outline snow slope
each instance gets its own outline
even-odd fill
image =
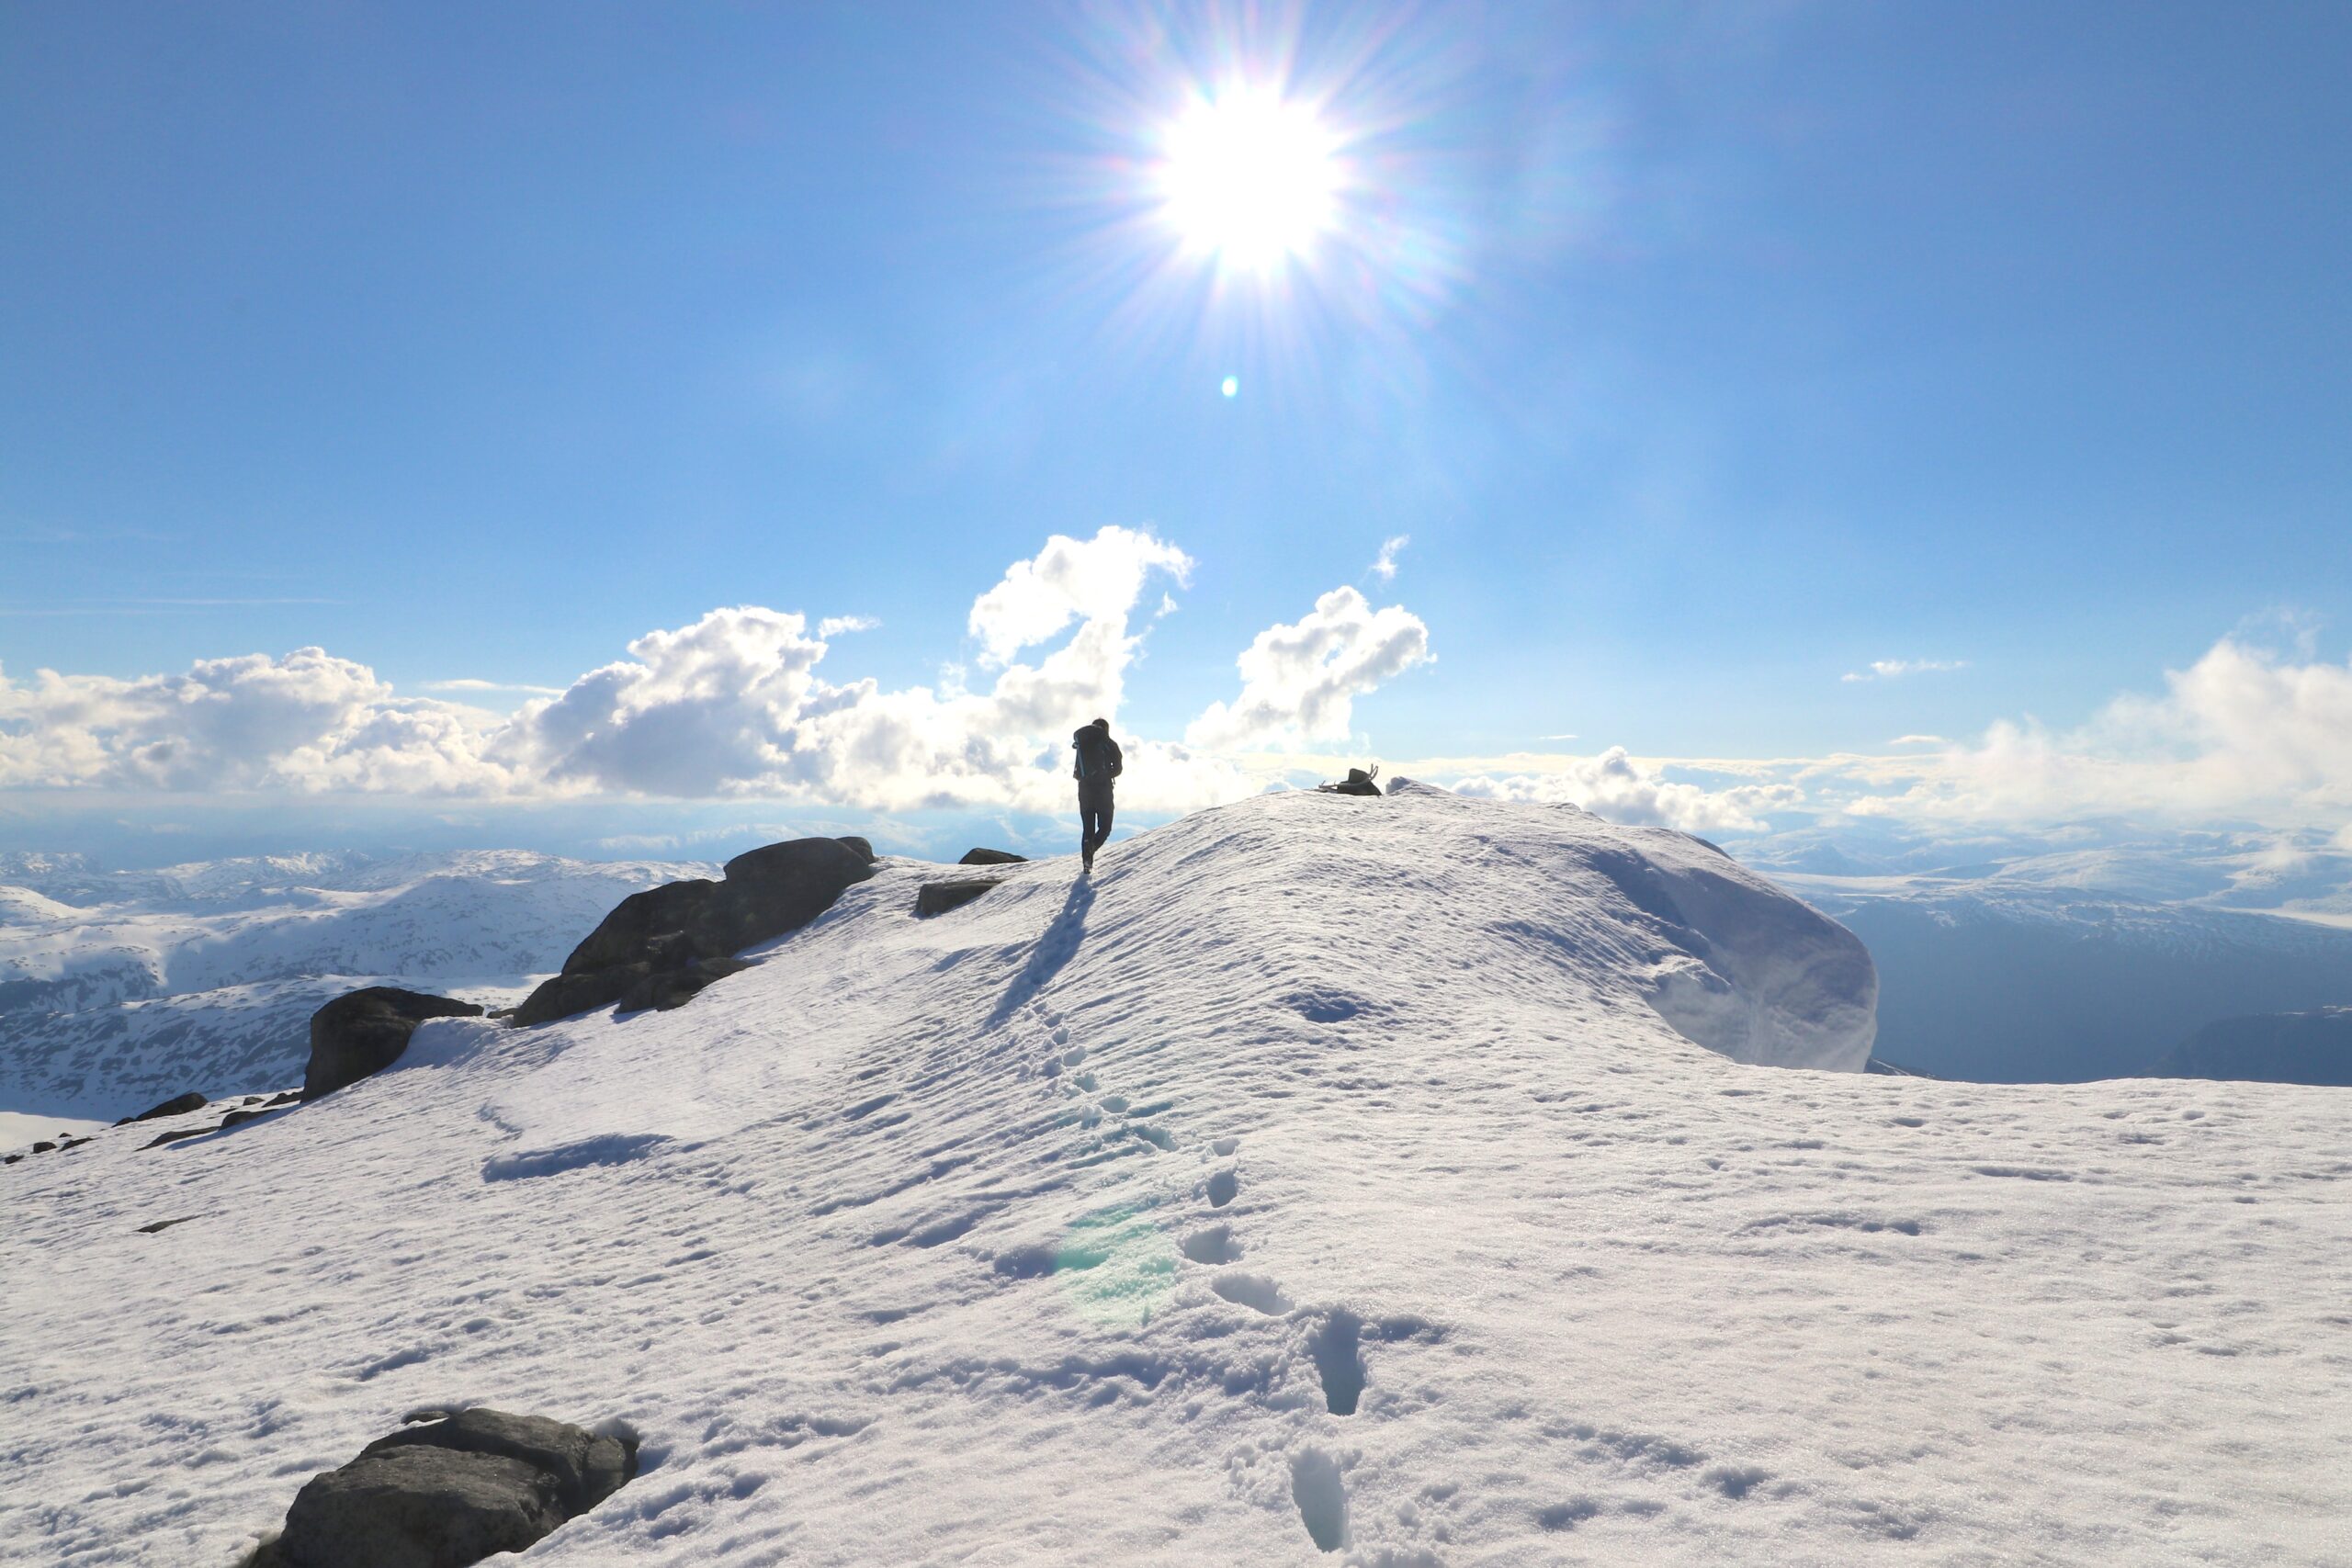
[[[1201,814],[1106,851],[1091,883],[1067,859],[1010,868],[987,897],[929,921],[910,915],[919,883],[967,872],[899,862],[680,1011],[510,1031],[476,1020],[426,1024],[399,1067],[314,1105],[147,1153],[130,1129],[0,1171],[0,1268],[15,1288],[0,1324],[0,1555],[15,1562],[230,1564],[298,1489],[423,1404],[470,1401],[636,1428],[646,1472],[527,1554],[545,1564],[1263,1564],[2344,1562],[2351,1515],[2352,1226],[2339,1096],[2314,1089],[2144,1081],[2034,1089],[1745,1066],[1669,1024],[1759,1059],[1854,1066],[1870,1046],[1870,970],[1849,938],[1694,840],[1542,807],[1412,793],[1374,800],[1281,795]]]
[[[575,942],[624,896],[659,882],[708,873],[708,866],[644,862],[584,863],[514,851],[379,859],[314,854],[202,863],[147,872],[101,873],[76,856],[11,857],[0,869],[28,885],[0,887],[0,1110],[85,1111],[109,1120],[192,1089],[215,1096],[282,1087],[300,1077],[310,1013],[331,997],[366,984],[403,984],[487,1003],[510,1000],[560,964]]]

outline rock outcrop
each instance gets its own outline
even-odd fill
[[[342,996],[317,1010],[310,1024],[311,1049],[300,1098],[308,1102],[390,1066],[401,1055],[419,1022],[434,1018],[480,1016],[483,1010],[479,1005],[390,987],[371,987]]]
[[[475,1407],[403,1428],[369,1444],[350,1464],[315,1476],[301,1488],[288,1513],[283,1534],[254,1553],[247,1568],[460,1568],[497,1552],[524,1551],[567,1520],[594,1507],[635,1476],[636,1444],[553,1420]]]
[[[926,884],[918,890],[916,911],[918,917],[930,917],[958,908],[978,898],[999,885],[993,878],[934,882]]]
[[[1376,781],[1378,771],[1376,767],[1369,771],[1356,768],[1350,768],[1343,782],[1317,785],[1317,793],[1368,796],[1379,796],[1383,793]]]
[[[967,852],[957,863],[967,866],[976,866],[1025,863],[1027,857],[1001,850],[983,847],[976,847]]]
[[[117,1126],[188,1113],[204,1108],[209,1102],[203,1094],[191,1091],[168,1100],[135,1115],[123,1118],[115,1122]]]
[[[694,879],[663,885],[625,898],[571,954],[561,973],[535,990],[514,1013],[517,1026],[539,1023],[619,1002],[625,1010],[677,1006],[709,983],[741,967],[736,953],[796,931],[825,912],[846,888],[875,874],[869,853],[842,839],[808,838],[763,846],[727,862],[722,880]]]

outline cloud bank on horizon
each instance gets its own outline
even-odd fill
[[[768,800],[882,811],[954,807],[1049,813],[1067,807],[1066,735],[1095,715],[1116,716],[1149,628],[1193,571],[1192,557],[1148,530],[1108,525],[1084,540],[1057,534],[972,602],[967,624],[988,689],[975,691],[953,664],[936,685],[886,689],[869,677],[831,681],[822,671],[834,639],[876,623],[744,605],[715,609],[687,626],[651,630],[559,693],[475,680],[435,682],[436,692],[535,694],[510,715],[396,691],[368,667],[319,648],[196,660],[186,671],[129,680],[42,670],[22,682],[0,671],[0,789],[193,795],[345,795],[518,800],[626,797]],[[1541,752],[1390,762],[1471,795],[1579,805],[1615,820],[1707,832],[1758,832],[1794,817],[1894,818],[1938,824],[2049,822],[2086,816],[2242,820],[2331,831],[2352,848],[2352,661],[2332,665],[2304,647],[2284,653],[2233,632],[2153,694],[2126,694],[2073,730],[2001,718],[1971,743],[1907,735],[1905,754],[1755,761],[1637,760],[1617,746],[1586,757]],[[1123,804],[1148,814],[1190,810],[1334,771],[1357,733],[1354,703],[1433,659],[1428,626],[1401,604],[1374,605],[1355,586],[1325,592],[1300,619],[1262,629],[1236,658],[1239,691],[1207,705],[1176,739],[1133,738]],[[1914,660],[1872,665],[1880,678],[1947,666]]]
[[[748,604],[712,610],[690,626],[647,632],[616,660],[503,717],[459,703],[401,695],[366,666],[319,649],[198,660],[183,673],[130,680],[41,671],[25,683],[0,677],[0,788],[226,794],[271,791],[526,798],[605,795],[827,802],[882,811],[965,806],[1044,811],[1064,807],[1067,734],[1094,716],[1116,714],[1145,637],[1132,623],[1148,587],[1186,583],[1191,558],[1148,531],[1110,525],[1084,540],[1056,535],[973,602],[967,625],[990,684],[975,692],[953,668],[938,685],[886,690],[871,678],[832,682],[820,671],[835,637],[871,626],[859,616],[823,619]],[[1133,740],[1127,800],[1144,810],[1178,810],[1256,793],[1273,774],[1239,756],[1252,748],[1348,740],[1354,698],[1430,660],[1427,626],[1401,605],[1374,607],[1353,587],[1326,592],[1299,622],[1266,628],[1239,657],[1240,694],[1209,706],[1182,741]],[[520,690],[469,680],[439,683],[445,691]]]

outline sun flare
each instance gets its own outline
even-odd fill
[[[1264,271],[1306,254],[1333,227],[1340,209],[1342,175],[1338,140],[1309,107],[1262,89],[1239,89],[1196,102],[1167,130],[1159,173],[1163,215],[1186,249],[1234,270]]]

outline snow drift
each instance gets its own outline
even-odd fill
[[[528,1553],[545,1563],[1340,1563],[1381,1568],[1539,1562],[2320,1561],[2352,1500],[2340,1389],[2346,1168],[2325,1090],[2146,1081],[2040,1090],[1746,1066],[1856,1066],[1870,1046],[1871,968],[1848,936],[1697,841],[1549,808],[1407,791],[1385,799],[1265,796],[1111,846],[1090,882],[1067,859],[1005,867],[977,902],[919,919],[918,888],[974,871],[889,860],[821,917],[674,1012],[584,1016],[535,1029],[429,1021],[396,1066],[314,1104],[142,1153],[152,1123],[0,1172],[10,1311],[0,1314],[0,1558],[228,1564],[280,1518],[300,1485],[422,1405],[550,1410],[640,1441],[639,1478]]]

